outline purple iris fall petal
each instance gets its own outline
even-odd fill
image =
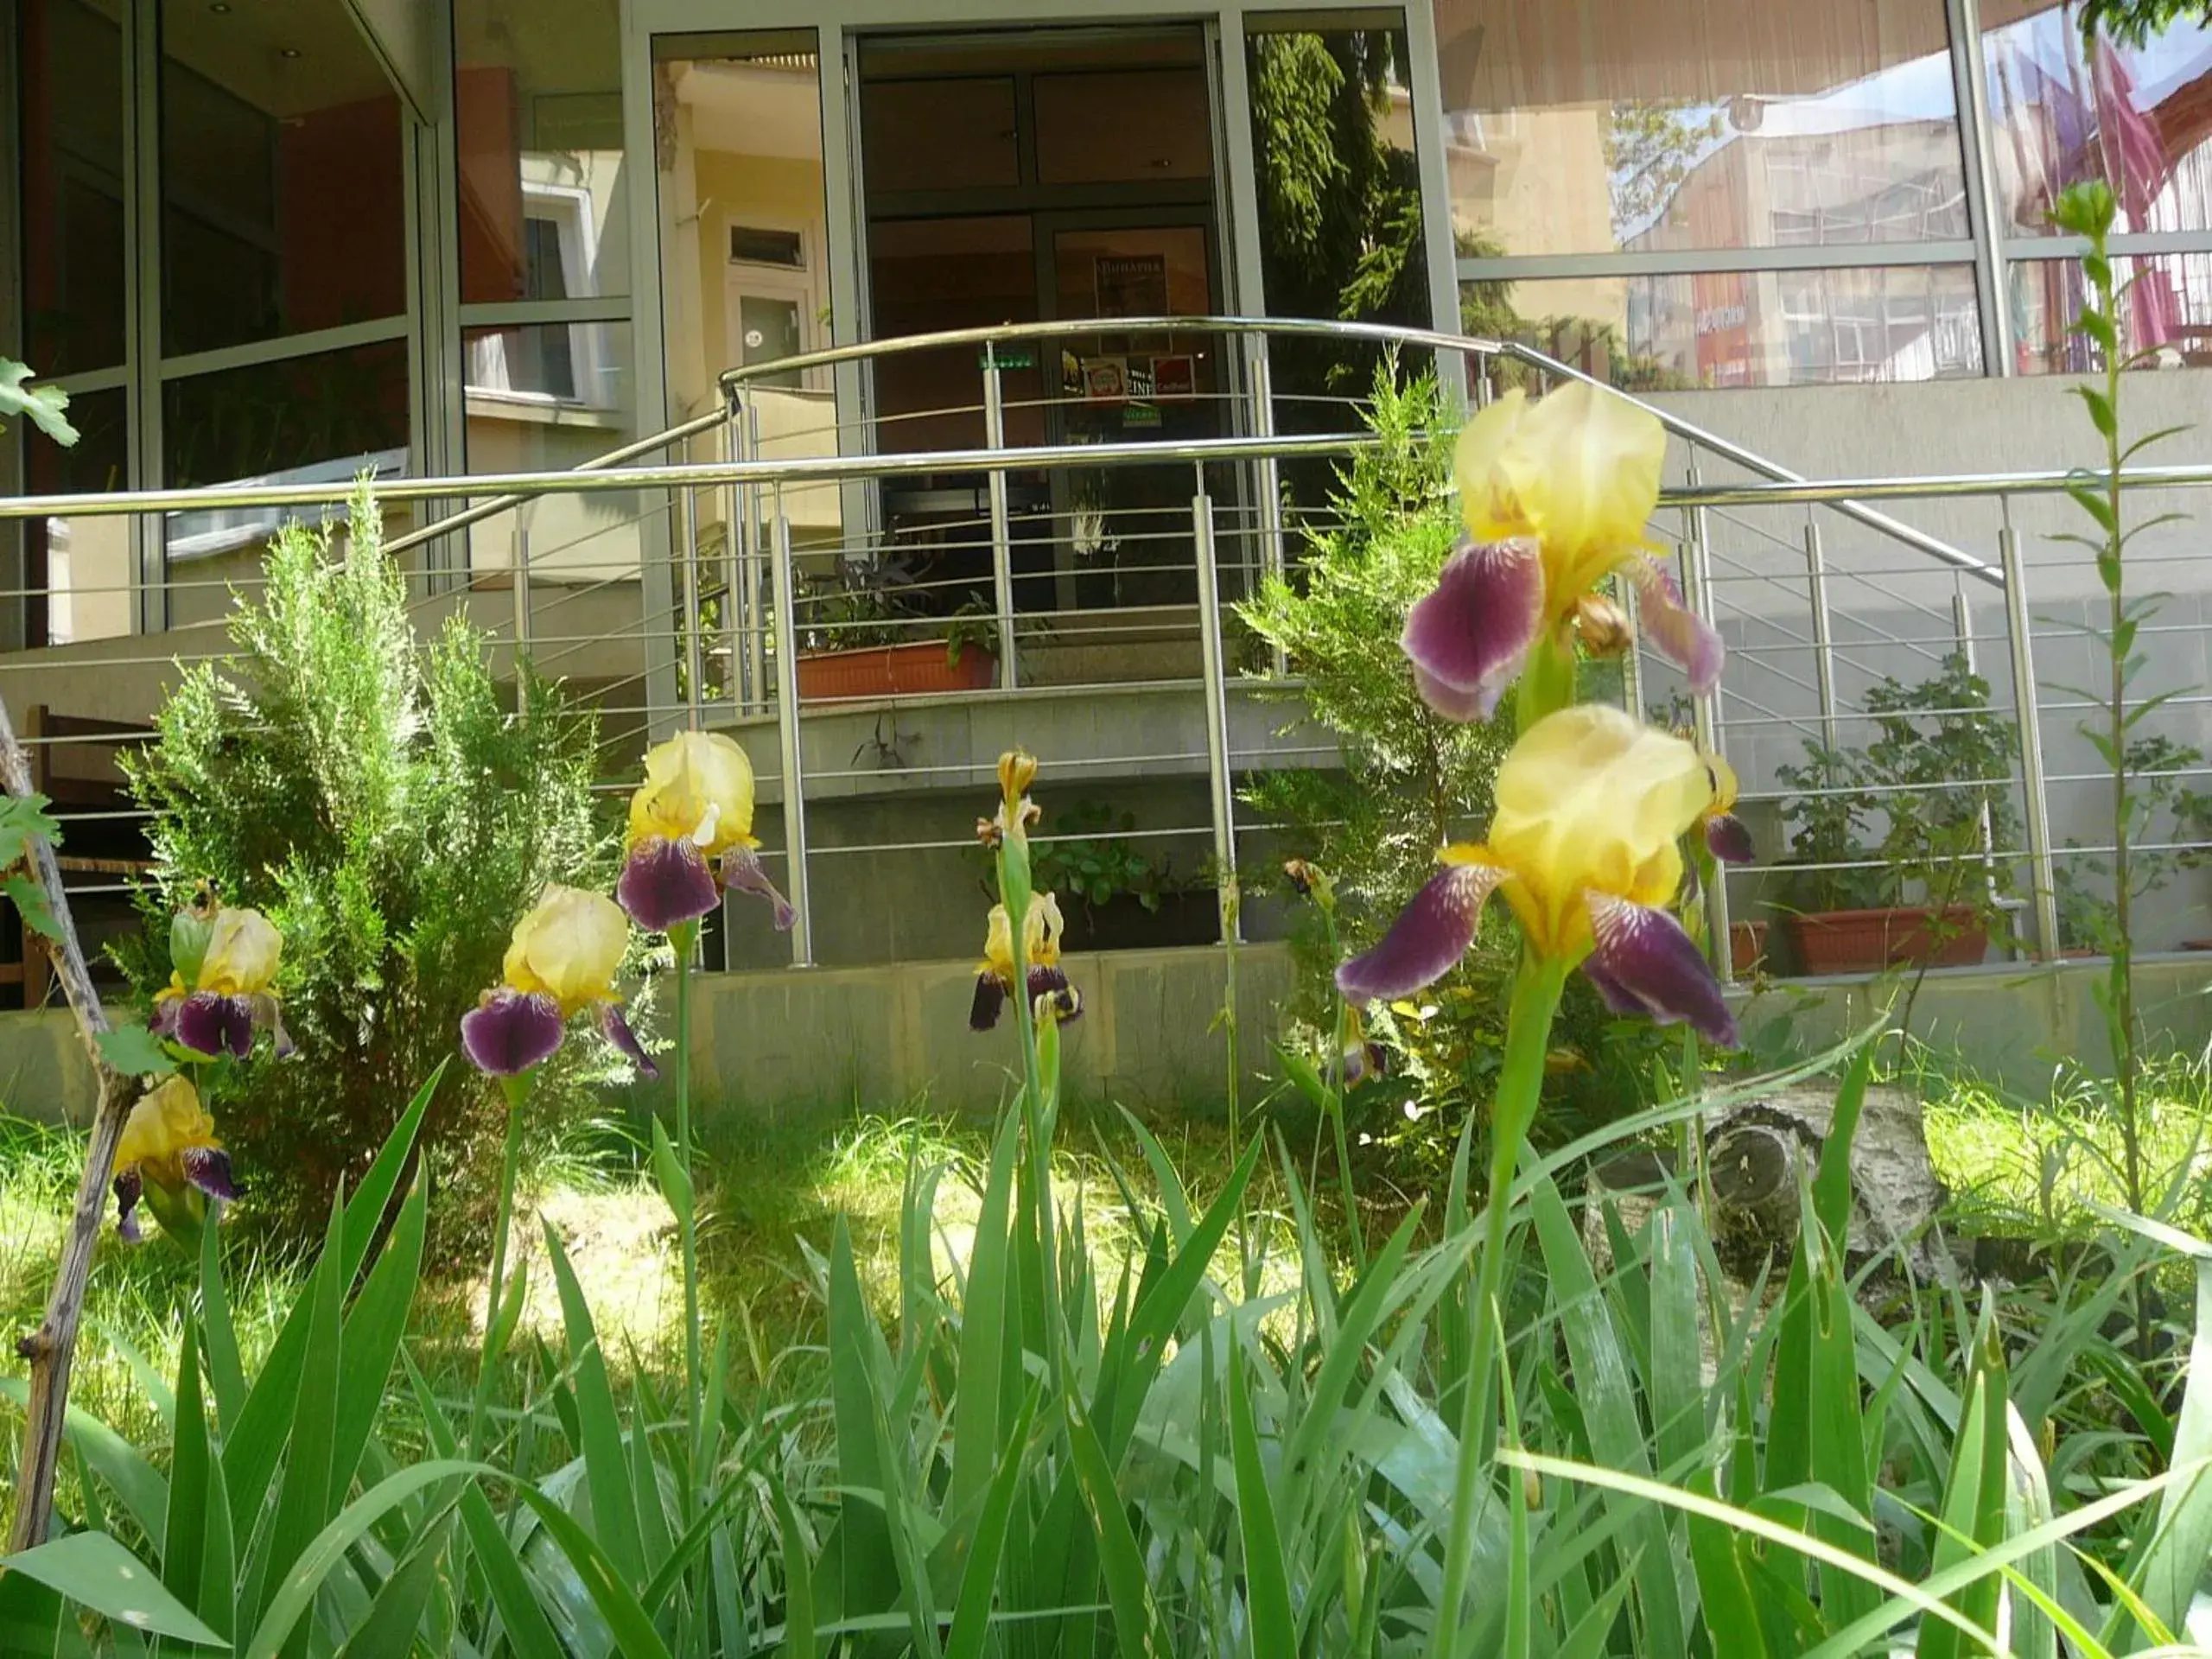
[[[142,1176],[135,1166],[118,1172],[113,1178],[112,1189],[118,1205],[118,1234],[126,1243],[135,1244],[142,1242],[143,1233],[136,1212],[143,1191]]]
[[[643,1077],[648,1079],[658,1078],[659,1071],[657,1064],[645,1053],[619,1004],[607,1000],[597,1005],[601,1031],[609,1042],[631,1060]]]
[[[1057,966],[1031,966],[1027,972],[1027,989],[1033,1008],[1044,998],[1052,998],[1055,1015],[1061,1025],[1071,1023],[1080,1017],[1082,1007],[1081,997],[1075,992],[1064,971]]]
[[[563,1018],[555,998],[541,993],[527,995],[503,987],[490,993],[461,1022],[461,1043],[467,1058],[479,1070],[493,1076],[519,1075],[541,1063],[557,1050],[563,1037]]]
[[[639,841],[631,850],[618,880],[616,896],[635,923],[651,931],[662,931],[706,915],[716,907],[721,895],[703,854],[690,842],[653,836]]]
[[[1447,866],[1425,885],[1372,950],[1342,964],[1336,972],[1337,984],[1344,996],[1355,1002],[1405,995],[1437,980],[1463,957],[1473,941],[1482,906],[1504,874],[1495,868],[1475,863]]]
[[[177,1033],[177,1024],[183,1001],[182,997],[165,996],[156,1003],[149,1021],[149,1029],[155,1037],[168,1040],[175,1040]]]
[[[252,1000],[244,996],[226,996],[210,992],[196,992],[181,1000],[174,1026],[175,1040],[196,1052],[213,1056],[226,1052],[241,1058],[251,1052],[254,1024]]]
[[[986,971],[977,974],[969,1020],[970,1030],[976,1032],[988,1032],[995,1028],[1000,1019],[1007,996],[1006,986],[995,973]]]
[[[734,847],[723,853],[721,868],[723,882],[729,890],[747,893],[768,900],[773,907],[774,926],[779,931],[788,931],[795,925],[796,909],[772,882],[753,849]]]
[[[1661,652],[1684,670],[1693,691],[1700,695],[1711,690],[1720,677],[1725,653],[1718,632],[1688,608],[1672,575],[1657,561],[1646,557],[1632,563],[1629,570],[1639,590],[1639,626]]]
[[[1517,539],[1484,544],[1464,543],[1446,563],[1435,589],[1410,607],[1402,636],[1401,645],[1415,667],[1421,695],[1441,715],[1460,721],[1485,717],[1516,677],[1541,629],[1545,594],[1541,560],[1535,543]]]
[[[1661,1024],[1687,1022],[1706,1039],[1728,1048],[1738,1045],[1738,1028],[1712,968],[1676,919],[1668,912],[1593,892],[1586,896],[1595,944],[1585,968],[1611,1007],[1647,1014]]]
[[[1714,814],[1705,822],[1705,838],[1708,850],[1716,860],[1726,863],[1747,864],[1754,861],[1755,850],[1748,827],[1732,813]]]
[[[219,1147],[194,1147],[183,1149],[179,1159],[186,1180],[209,1198],[226,1202],[234,1201],[238,1195],[228,1154]]]

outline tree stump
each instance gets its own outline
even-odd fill
[[[1706,1221],[1723,1268],[1749,1279],[1768,1258],[1786,1262],[1800,1237],[1801,1194],[1816,1166],[1834,1119],[1834,1093],[1832,1086],[1804,1083],[1707,1114],[1704,1126],[1713,1206]],[[1853,1203],[1845,1249],[1851,1263],[1890,1255],[1916,1276],[1936,1277],[1945,1266],[1934,1245],[1931,1228],[1947,1197],[1929,1159],[1921,1102],[1908,1090],[1876,1084],[1868,1088],[1851,1151]],[[1670,1151],[1625,1154],[1591,1171],[1591,1197],[1615,1204],[1626,1232],[1633,1237],[1663,1192],[1675,1160]],[[1599,1203],[1588,1211],[1587,1235],[1593,1253],[1611,1260]]]

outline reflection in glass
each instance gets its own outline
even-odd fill
[[[637,434],[628,365],[632,346],[629,324],[591,323],[518,326],[465,330],[467,468],[476,474],[569,470],[619,447]],[[471,528],[471,567],[479,573],[511,564],[518,536],[526,541],[534,579],[636,572],[638,497],[627,494],[549,495]]]
[[[21,11],[22,103],[20,116],[25,347],[27,359],[48,377],[120,364],[124,357],[125,299],[122,46],[114,0],[25,0]]]
[[[132,627],[133,594],[130,518],[119,516],[34,518],[25,521],[26,580],[24,638],[27,645],[60,645],[129,633]],[[35,495],[113,491],[124,486],[127,464],[126,393],[118,389],[73,396],[67,413],[81,435],[77,446],[67,448],[41,441],[27,444],[28,493]]]
[[[2050,207],[2066,186],[2095,177],[2113,181],[2120,206],[2120,232],[2196,231],[2212,228],[2212,108],[2204,97],[2204,77],[2212,72],[2212,28],[2179,20],[2136,49],[2100,37],[2085,48],[2077,6],[2067,3],[2024,15],[2023,0],[1995,0],[1983,9],[1983,47],[2002,222],[2013,235],[2050,233]]]
[[[391,341],[170,380],[162,389],[166,484],[181,486],[230,483],[328,482],[367,474],[391,477],[410,470],[408,366],[404,342]],[[262,550],[288,518],[314,524],[343,517],[343,508],[273,509],[248,506],[170,513],[166,535],[169,562],[222,560],[221,572],[251,578]],[[218,613],[226,603],[213,572],[200,571],[172,611],[172,624],[191,622],[195,602],[204,614]]]
[[[1647,391],[1710,388],[1912,381],[1981,373],[1979,316],[1971,267],[1940,265],[1759,272],[1723,272],[1462,285],[1467,331],[1516,339],[1623,390]]]
[[[1020,183],[1014,79],[999,75],[865,80],[861,105],[867,188],[872,192],[1008,188]]]
[[[1871,0],[1843,9],[1815,0],[1546,0],[1495,6],[1487,0],[1435,0],[1455,233],[1464,257],[1863,244],[1961,238],[1967,234],[1961,156],[1942,0]]]
[[[2177,254],[2113,258],[2118,280],[2131,284],[2124,307],[2124,350],[2151,353],[2137,366],[2156,368],[2212,366],[2212,253]],[[2021,260],[2008,264],[2018,372],[2024,373],[2085,373],[2102,371],[2102,353],[2070,327],[2088,296],[2077,264],[2070,260]]]
[[[619,295],[629,292],[620,75],[620,35],[617,0],[454,0],[455,101],[461,200],[461,298],[467,302],[497,302]]]
[[[405,232],[400,103],[341,0],[288,0],[288,4],[212,7],[197,0],[165,0],[162,11],[162,174],[165,350],[175,356],[404,314]]]
[[[1048,185],[1204,179],[1212,173],[1212,143],[1205,74],[1203,69],[1151,67],[1137,69],[1039,74],[1032,79],[1039,182]]]

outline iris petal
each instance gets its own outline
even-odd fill
[[[1065,972],[1056,965],[1031,965],[1027,973],[1027,991],[1033,1008],[1043,998],[1052,998],[1056,1016],[1061,1025],[1071,1023],[1080,1017],[1082,1007],[1081,998],[1074,991]]]
[[[1443,869],[1423,887],[1375,948],[1340,965],[1336,976],[1338,988],[1354,1002],[1403,995],[1434,982],[1461,958],[1473,941],[1482,906],[1504,873],[1486,864],[1461,863]]]
[[[557,1002],[548,994],[523,994],[504,987],[489,993],[461,1022],[461,1043],[467,1058],[480,1071],[497,1076],[518,1075],[538,1065],[557,1050],[563,1036],[563,1021]]]
[[[1738,1045],[1738,1027],[1710,965],[1677,920],[1669,912],[1593,892],[1586,894],[1595,944],[1584,969],[1617,1011],[1643,1013],[1661,1024],[1687,1022],[1704,1039],[1729,1048]]]
[[[251,997],[222,995],[211,992],[196,992],[181,1001],[175,1020],[175,1037],[182,1046],[201,1054],[214,1055],[226,1052],[241,1058],[251,1052],[254,1006]]]
[[[990,1031],[995,1027],[1002,1012],[1007,995],[1005,984],[995,973],[987,971],[977,974],[969,1020],[970,1030],[980,1033]]]
[[[187,1181],[210,1198],[226,1202],[234,1201],[238,1195],[227,1153],[217,1147],[197,1147],[182,1149],[179,1161]]]
[[[118,1234],[126,1243],[135,1244],[142,1241],[143,1233],[136,1211],[143,1192],[143,1180],[139,1171],[135,1166],[120,1170],[113,1178],[112,1187],[118,1205]]]
[[[1628,569],[1639,590],[1639,626],[1660,652],[1683,669],[1693,691],[1700,695],[1711,691],[1720,677],[1725,654],[1722,640],[1713,628],[1688,607],[1673,575],[1656,560],[1639,556]]]
[[[747,893],[767,899],[773,907],[775,928],[779,931],[790,931],[796,920],[796,910],[770,880],[755,851],[748,846],[733,847],[722,855],[721,868],[723,882],[731,890]]]
[[[1435,589],[1409,607],[1401,645],[1414,665],[1422,696],[1437,712],[1457,721],[1486,718],[1508,685],[1516,678],[1540,630],[1545,596],[1542,562],[1535,542],[1516,539],[1487,543],[1464,543],[1446,563]]]
[[[719,893],[704,855],[693,843],[651,836],[639,842],[631,850],[618,880],[616,897],[632,918],[649,931],[662,931],[709,913],[719,903]]]
[[[650,1080],[659,1077],[658,1066],[644,1050],[619,1004],[608,1000],[597,1005],[601,1032],[610,1043],[630,1059],[643,1077]]]
[[[296,1046],[283,1023],[279,1001],[275,996],[267,993],[261,993],[249,998],[252,1023],[271,1032],[276,1056],[280,1058],[289,1058],[296,1052]]]
[[[1705,822],[1705,836],[1707,848],[1714,858],[1725,863],[1746,864],[1754,861],[1755,850],[1748,827],[1734,815],[1724,812],[1712,815]]]

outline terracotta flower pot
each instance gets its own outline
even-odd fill
[[[1970,906],[1953,906],[1943,910],[1939,931],[1936,912],[1925,906],[1886,907],[1803,913],[1786,918],[1802,971],[1815,975],[1872,972],[1894,965],[1961,966],[1981,963],[1988,949],[1987,931]]]
[[[926,640],[905,645],[835,652],[801,653],[796,667],[801,701],[878,698],[928,695],[986,689],[992,683],[997,662],[991,652],[966,641],[950,659],[943,642]]]
[[[1764,963],[1770,924],[1764,920],[1732,922],[1730,926],[1732,969],[1735,977],[1747,977]]]

